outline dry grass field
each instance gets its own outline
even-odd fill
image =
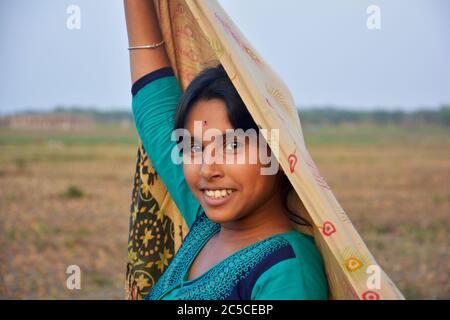
[[[128,221],[136,153],[136,134],[133,128],[123,129],[118,126],[100,126],[89,132],[30,132],[5,129],[0,130],[0,299],[122,299],[126,264]],[[407,298],[428,299],[450,299],[450,128],[428,126],[405,128],[359,125],[351,126],[304,128],[308,147],[323,175],[377,260],[398,286]],[[67,290],[66,285],[66,267],[73,264],[80,266],[82,271],[81,290]]]

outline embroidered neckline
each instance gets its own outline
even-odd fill
[[[191,255],[188,263],[186,269],[183,273],[183,277],[182,277],[181,281],[183,285],[192,283],[192,282],[196,281],[202,277],[210,271],[221,262],[225,260],[220,261],[216,264],[200,275],[193,279],[189,280],[187,279],[188,277],[189,272],[196,258],[200,252],[206,245],[214,235],[218,233],[221,229],[219,228],[215,230],[212,233],[204,239],[193,255]]]
[[[183,285],[188,285],[199,280],[208,274],[214,271],[214,269],[220,268],[221,264],[225,264],[229,261],[240,255],[245,251],[251,250],[252,248],[260,245],[272,239],[281,235],[288,234],[297,230],[293,230],[282,233],[274,234],[264,239],[258,241],[236,251],[225,258],[218,262],[200,275],[193,279],[187,280],[189,272],[195,260],[199,253],[205,246],[209,242],[212,237],[220,231],[220,227],[219,229],[215,230],[212,234],[204,239],[194,254],[190,256],[190,259],[182,278],[181,281]],[[213,222],[208,219],[210,222],[215,223]]]
[[[266,256],[282,247],[290,245],[288,241],[279,235],[289,234],[298,231],[294,230],[283,233],[275,234],[265,239],[261,240],[239,250],[222,260],[199,276],[191,280],[187,280],[189,270],[198,254],[206,244],[221,228],[220,224],[215,223],[208,218],[203,211],[197,218],[191,227],[191,232],[188,233],[175,257],[163,275],[151,290],[146,299],[160,299],[169,292],[180,286],[179,299],[197,297],[201,299],[215,295],[217,299],[228,294],[232,287],[239,281],[246,277],[249,271]]]

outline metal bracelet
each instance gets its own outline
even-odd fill
[[[128,48],[128,50],[143,49],[153,49],[158,47],[162,45],[165,41],[163,39],[161,42],[148,45],[132,46]]]

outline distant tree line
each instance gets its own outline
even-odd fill
[[[124,121],[128,121],[133,122],[133,117],[131,111],[125,110],[104,111],[93,108],[88,109],[79,107],[56,107],[53,112],[58,113],[67,113],[79,115],[83,115],[90,116],[96,120],[94,121],[100,122],[115,123]]]
[[[308,109],[299,108],[299,115],[303,124],[314,124],[312,125],[355,123],[390,124],[407,125],[430,124],[450,126],[450,106],[443,106],[437,110],[420,110],[411,112],[399,111],[376,110],[372,111],[355,111],[332,108]]]
[[[329,107],[311,109],[303,107],[298,108],[301,121],[303,125],[336,125],[348,123],[363,123],[383,125],[389,124],[404,125],[424,125],[428,124],[450,126],[450,105],[445,105],[436,110],[421,110],[409,112],[403,111],[392,111],[384,110],[362,111],[346,110],[341,108]],[[98,122],[109,122],[113,123],[125,121],[133,122],[133,117],[130,110],[107,111],[103,111],[93,108],[88,109],[80,107],[60,107],[55,108],[52,112],[59,113],[66,113],[91,116]],[[34,113],[32,112],[23,112],[26,113]]]

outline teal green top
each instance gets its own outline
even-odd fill
[[[189,268],[197,255],[212,236],[220,231],[220,225],[209,220],[200,204],[193,195],[185,181],[182,164],[174,164],[171,159],[171,154],[176,146],[176,141],[170,139],[174,124],[174,115],[181,91],[176,78],[164,68],[146,75],[133,85],[134,89],[132,107],[136,127],[144,147],[155,169],[167,188],[190,229],[180,248],[167,269],[145,298],[149,300],[170,300],[181,299],[218,300],[229,299],[233,300],[328,299],[328,285],[321,256],[312,237],[294,230],[286,233],[276,234],[242,249],[229,256],[195,279],[187,280]]]

